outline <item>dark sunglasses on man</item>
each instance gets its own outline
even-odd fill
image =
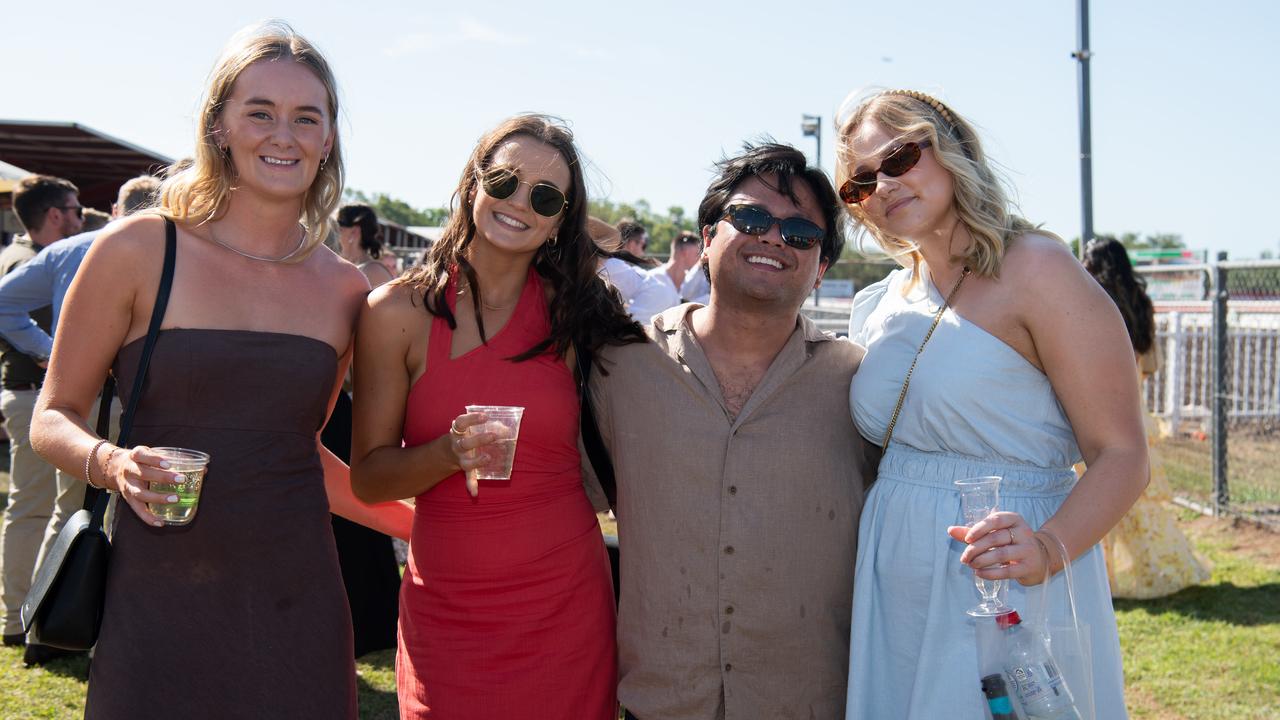
[[[480,179],[484,192],[494,199],[503,200],[512,196],[521,184],[530,185],[529,204],[534,212],[544,217],[555,217],[567,207],[567,199],[563,192],[551,184],[545,183],[531,184],[521,180],[513,170],[506,168],[493,168],[483,174]]]
[[[73,210],[79,219],[83,219],[85,207],[81,205],[73,205],[69,206],[54,206],[63,211]]]
[[[929,140],[903,143],[890,151],[884,158],[878,168],[856,173],[843,184],[839,190],[839,195],[844,202],[851,205],[858,204],[870,197],[876,191],[878,174],[882,173],[888,177],[900,177],[913,169],[920,159],[922,150],[932,145]]]
[[[812,248],[822,239],[824,232],[818,225],[803,217],[776,218],[763,208],[755,205],[736,204],[728,207],[722,219],[728,221],[737,231],[754,236],[761,236],[768,232],[776,223],[779,227],[782,239],[785,244],[796,249],[805,250]]]

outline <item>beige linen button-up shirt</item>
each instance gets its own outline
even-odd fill
[[[840,718],[844,717],[855,546],[865,484],[874,478],[875,451],[856,431],[849,412],[848,389],[863,348],[820,331],[804,316],[736,418],[727,411],[715,373],[687,322],[692,303],[660,313],[648,330],[652,343],[604,348],[591,384],[598,422],[616,470],[621,561],[621,597],[618,622],[620,702],[641,720]]]

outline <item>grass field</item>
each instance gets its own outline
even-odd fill
[[[1182,511],[1179,523],[1214,567],[1210,582],[1166,598],[1148,601],[1115,601],[1126,673],[1127,697],[1132,717],[1139,720],[1280,720],[1280,536],[1244,523],[1196,516]],[[11,720],[81,718],[88,664],[84,658],[56,661],[43,668],[23,668],[20,648],[1,648],[0,653],[0,719]],[[361,719],[390,719],[397,718],[393,651],[368,654],[357,664]]]
[[[1243,512],[1256,512],[1271,516],[1280,522],[1280,451],[1280,442],[1275,437],[1253,436],[1238,433],[1228,435],[1227,471],[1229,495],[1232,507]],[[1212,495],[1212,444],[1210,440],[1182,437],[1162,439],[1156,447],[1163,461],[1170,484],[1176,495],[1184,495],[1203,503],[1208,503]]]

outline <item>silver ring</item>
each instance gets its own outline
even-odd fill
[[[1012,528],[1006,528],[1009,535],[1009,541],[1008,545],[1012,545],[1016,543],[1012,532]]]

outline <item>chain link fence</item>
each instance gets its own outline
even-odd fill
[[[1219,514],[1239,514],[1270,523],[1280,523],[1280,322],[1280,261],[1229,262],[1222,259],[1212,264],[1151,266],[1136,268],[1148,280],[1148,292],[1156,306],[1157,342],[1164,359],[1159,370],[1147,378],[1144,389],[1147,408],[1159,427],[1153,447],[1175,494],[1185,503]]]
[[[1135,269],[1145,278],[1156,310],[1157,343],[1162,360],[1159,369],[1144,381],[1144,400],[1153,423],[1153,455],[1182,503],[1216,514],[1233,513],[1280,525],[1280,261],[1219,261],[1215,263],[1143,266]],[[844,335],[853,293],[882,278],[898,266],[886,261],[842,260],[830,269],[803,310],[824,329]]]

